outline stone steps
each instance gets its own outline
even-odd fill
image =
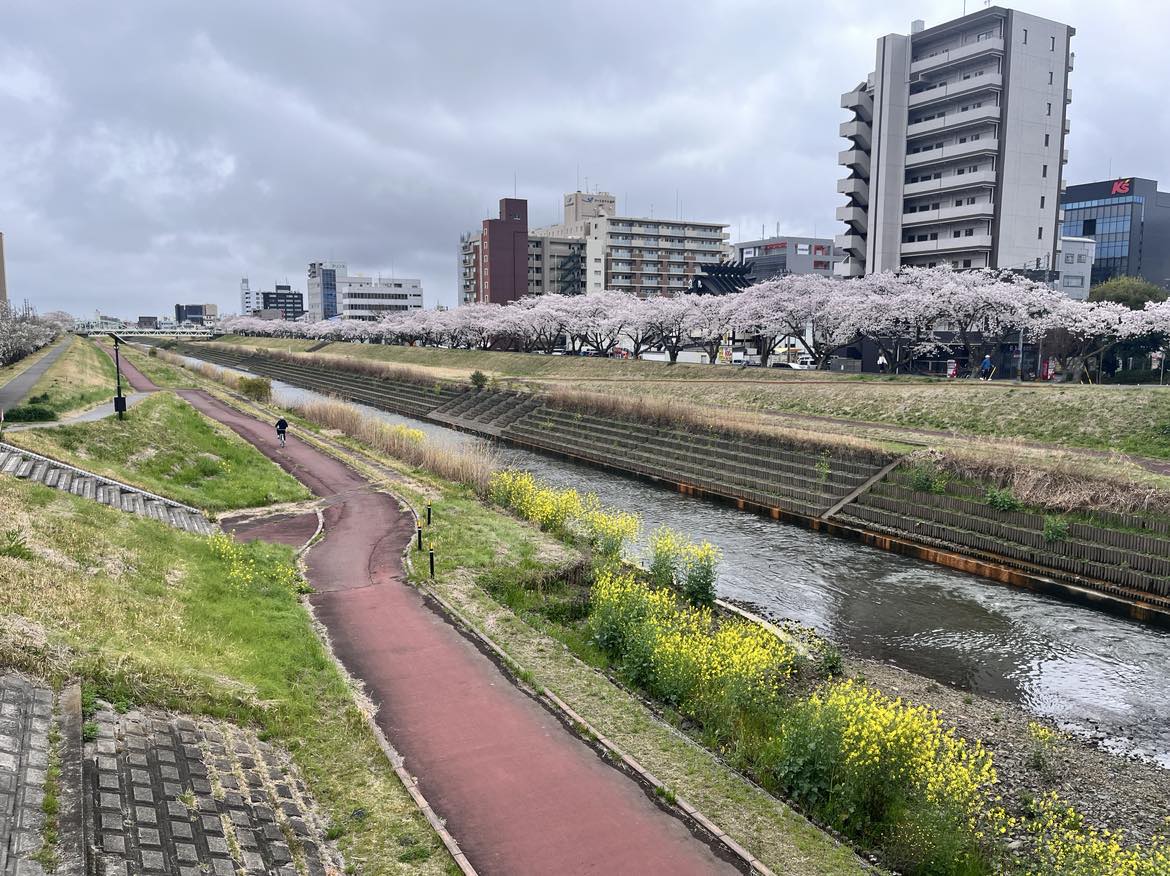
[[[117,510],[150,518],[197,535],[211,535],[217,528],[198,510],[154,495],[136,488],[0,442],[0,474],[12,476],[99,502]]]

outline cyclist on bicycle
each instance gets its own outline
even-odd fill
[[[282,416],[275,424],[276,431],[280,446],[285,448],[286,440],[286,434],[288,427],[287,421]]]

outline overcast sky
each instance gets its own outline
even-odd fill
[[[907,31],[914,17],[931,26],[963,13],[963,0],[782,2],[778,0],[629,0],[468,2],[357,0],[328,2],[57,2],[5,0],[0,19],[0,230],[4,232],[10,298],[31,300],[38,309],[129,316],[172,313],[174,302],[212,302],[234,313],[242,275],[263,289],[287,280],[302,292],[309,260],[343,260],[355,271],[422,278],[428,305],[455,302],[457,240],[513,192],[528,199],[531,225],[558,221],[562,193],[587,184],[616,194],[622,214],[683,216],[729,223],[733,239],[769,232],[834,235],[839,149],[840,96],[872,70],[876,36]],[[1170,16],[1158,3],[1027,0],[1017,8],[1076,26],[1068,181],[1073,183],[1121,175],[1160,178],[1170,188],[1167,30]]]

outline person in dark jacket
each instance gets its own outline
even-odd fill
[[[282,416],[275,424],[276,431],[279,443],[282,448],[285,447],[286,441],[286,434],[288,427],[287,421]]]

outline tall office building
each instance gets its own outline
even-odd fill
[[[240,283],[240,297],[241,305],[240,314],[244,316],[250,315],[263,308],[262,295],[261,289],[251,289],[248,277],[243,277]]]
[[[1095,285],[1117,276],[1136,276],[1170,290],[1170,193],[1158,191],[1158,181],[1144,178],[1123,177],[1116,179],[1068,186],[1062,198],[1064,235],[1092,238],[1097,243],[1091,281]]]
[[[423,308],[423,293],[420,280],[349,275],[345,263],[314,262],[308,266],[308,296],[307,311],[311,321],[336,318],[375,321],[390,312]],[[285,291],[299,297],[286,286],[277,286],[277,293]]]
[[[335,318],[339,315],[337,297],[337,278],[346,274],[346,268],[344,264],[329,262],[313,262],[308,266],[307,283],[306,308],[312,321]]]
[[[929,29],[916,20],[909,35],[890,34],[877,40],[875,72],[842,98],[841,105],[854,115],[840,126],[840,135],[851,142],[838,158],[849,174],[837,187],[850,201],[836,212],[849,229],[835,239],[847,256],[834,270],[838,276],[852,277],[912,265],[950,265],[957,268],[1058,269],[1060,195],[1068,125],[1066,107],[1072,100],[1067,78],[1074,65],[1069,43],[1075,30],[1067,25],[994,5]]]

